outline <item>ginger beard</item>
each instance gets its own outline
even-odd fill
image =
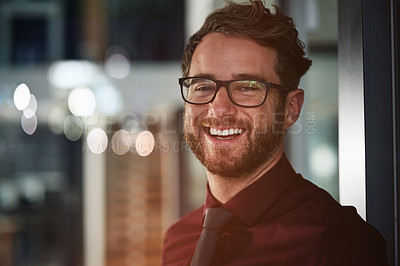
[[[184,120],[184,132],[185,140],[197,158],[206,168],[211,173],[226,178],[238,178],[243,177],[254,172],[263,164],[273,157],[283,142],[284,136],[284,119],[285,101],[281,99],[277,108],[275,115],[271,115],[269,119],[266,116],[258,122],[262,130],[258,129],[252,129],[249,123],[233,120],[235,119],[223,119],[223,122],[216,119],[201,119],[197,118],[191,123],[185,109]],[[210,125],[239,126],[237,125],[245,126],[246,141],[242,146],[239,154],[231,152],[229,147],[211,147],[211,151],[204,140],[204,125]]]

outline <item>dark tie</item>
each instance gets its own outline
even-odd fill
[[[208,208],[206,211],[203,225],[203,229],[199,239],[192,259],[191,266],[205,266],[210,264],[214,256],[215,251],[217,247],[218,239],[218,232],[233,216],[230,212],[223,208]]]

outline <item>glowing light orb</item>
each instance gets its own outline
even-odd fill
[[[80,86],[84,86],[90,84],[94,78],[96,74],[97,70],[94,64],[88,61],[67,60],[69,61],[60,61],[53,64],[50,68],[48,73],[48,77],[51,84],[55,87],[62,89],[69,89]]]
[[[23,115],[22,114],[21,120],[21,124],[22,128],[26,134],[31,135],[36,131],[38,122],[37,119],[36,115],[35,114],[29,118],[27,118]]]
[[[20,83],[22,84],[18,85],[14,92],[14,103],[16,107],[18,110],[22,110],[26,108],[27,107],[29,103],[31,98],[31,94],[29,89],[27,85],[24,83]]]
[[[95,154],[99,154],[103,153],[106,149],[108,145],[108,138],[106,134],[103,129],[98,128],[94,128],[88,133],[87,138],[87,144],[90,151]]]
[[[23,108],[23,113],[26,118],[29,118],[35,115],[37,110],[37,102],[36,98],[32,93],[30,96],[30,100],[28,105],[24,110]]]
[[[140,125],[140,120],[138,116],[134,113],[130,113],[120,117],[120,121],[119,122],[121,127],[129,132],[134,134],[139,132],[141,128]]]
[[[144,131],[140,133],[139,134],[136,140],[136,150],[139,155],[144,157],[150,155],[154,148],[155,144],[155,140],[153,134],[149,131]]]
[[[335,172],[337,168],[337,156],[333,148],[326,144],[321,144],[314,149],[311,153],[311,160],[310,160],[312,172],[318,177],[323,178],[330,178]]]
[[[104,67],[106,73],[112,77],[118,79],[123,79],[125,78],[129,75],[131,67],[129,61],[124,55],[116,53],[111,55],[106,59],[106,61]]]
[[[123,102],[122,97],[120,93],[117,89],[110,85],[102,85],[95,89],[94,92],[97,102],[96,102],[98,109],[102,112],[107,115],[116,115],[116,113],[120,111],[123,105]]]
[[[124,130],[117,130],[119,131],[115,132],[112,138],[111,143],[111,147],[114,153],[118,155],[122,155],[126,153],[130,150],[131,146],[132,139],[128,131]]]
[[[95,97],[93,93],[90,89],[86,88],[75,88],[70,94],[68,98],[68,106],[72,114],[76,116],[82,116],[86,117],[91,115],[94,111],[96,106],[96,101]]]
[[[70,115],[71,116],[66,117],[63,124],[63,130],[65,135],[68,139],[72,141],[76,141],[82,136],[83,132],[83,125],[82,121],[78,118],[74,116]]]

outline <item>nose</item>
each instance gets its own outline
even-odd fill
[[[236,107],[234,103],[230,100],[228,93],[227,88],[223,87],[221,87],[218,91],[214,99],[210,104],[209,110],[209,114],[217,118],[222,118],[223,116],[230,115],[234,115],[236,112]]]

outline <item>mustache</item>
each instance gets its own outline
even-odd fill
[[[205,118],[200,121],[200,124],[205,127],[212,127],[212,126],[216,127],[220,126],[229,127],[250,128],[250,124],[243,120],[234,119],[236,118],[229,116],[227,116],[220,119],[211,117],[209,117]]]

